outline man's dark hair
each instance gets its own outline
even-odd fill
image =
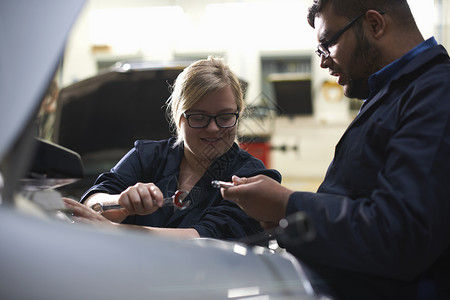
[[[331,4],[334,12],[338,15],[343,16],[350,20],[369,10],[383,11],[387,14],[392,15],[398,26],[416,26],[415,22],[408,4],[406,0],[314,0],[314,3],[309,7],[307,19],[310,26],[314,28],[314,23],[315,19],[325,6],[329,3]]]

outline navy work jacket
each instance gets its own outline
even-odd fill
[[[192,189],[184,201],[191,201],[191,205],[183,210],[176,209],[172,206],[165,206],[148,215],[134,215],[126,218],[122,223],[156,227],[175,228],[195,228],[200,236],[228,240],[240,239],[263,231],[259,223],[247,215],[234,203],[222,198],[220,190],[211,186],[211,180],[217,180],[230,181],[232,175],[245,176],[253,176],[259,174],[266,174],[281,183],[281,175],[275,170],[266,169],[263,163],[240,148],[235,142],[229,151],[216,160]],[[179,168],[183,155],[183,146],[174,146],[175,139],[171,139],[162,141],[135,141],[135,147],[126,154],[110,172],[102,173],[91,188],[81,198],[81,202],[94,193],[101,192],[111,194],[119,194],[127,188],[139,182],[147,183],[152,182],[159,188],[165,197],[173,196],[178,187]]]
[[[317,193],[295,192],[289,199],[286,216],[301,210],[310,216],[317,231],[316,239],[311,243],[300,245],[287,245],[287,249],[313,268],[342,299],[420,299],[418,295],[423,294],[432,299],[449,299],[450,276],[450,62],[446,50],[441,46],[436,45],[418,55],[401,68],[378,92],[373,95],[350,125],[336,146],[334,158]]]

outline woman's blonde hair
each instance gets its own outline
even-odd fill
[[[174,83],[171,95],[167,101],[167,114],[172,130],[176,130],[177,141],[176,144],[180,144],[184,141],[180,131],[181,118],[183,113],[192,107],[204,96],[211,92],[230,86],[234,94],[238,112],[240,113],[244,110],[245,106],[241,84],[238,78],[224,62],[223,58],[213,57],[211,56],[206,59],[197,61],[187,67],[179,74]]]

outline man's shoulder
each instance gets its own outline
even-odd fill
[[[441,45],[436,45],[426,50],[418,56],[414,63],[416,65],[423,68],[426,70],[433,70],[435,73],[437,69],[441,72],[450,72],[450,58],[446,49]],[[444,79],[450,79],[449,77]]]
[[[423,88],[427,88],[429,86],[435,86],[442,90],[446,89],[450,89],[450,59],[446,50],[442,45],[436,45],[424,51],[413,59],[404,67],[402,69],[394,79],[404,83],[408,83],[408,86],[415,86],[419,85]]]

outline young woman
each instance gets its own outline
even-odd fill
[[[248,216],[234,203],[223,199],[219,190],[211,186],[211,180],[230,181],[232,175],[250,176],[263,173],[281,182],[281,176],[276,170],[267,170],[262,162],[241,149],[235,142],[239,117],[244,108],[243,92],[238,78],[221,59],[210,57],[191,64],[179,75],[174,84],[172,94],[168,101],[169,116],[172,124],[176,130],[176,138],[160,141],[137,141],[134,148],[109,172],[101,174],[93,187],[86,192],[81,201],[85,206],[70,200],[66,200],[67,205],[74,209],[75,221],[80,221],[107,224],[125,224],[138,225],[150,232],[187,238],[200,237],[208,237],[222,239],[239,239],[262,231],[260,224]],[[183,203],[190,203],[188,207],[181,209],[174,206],[164,205],[164,199],[173,195],[178,189],[190,192]],[[119,204],[121,208],[105,211],[99,214],[88,208],[105,207],[110,204]]]

